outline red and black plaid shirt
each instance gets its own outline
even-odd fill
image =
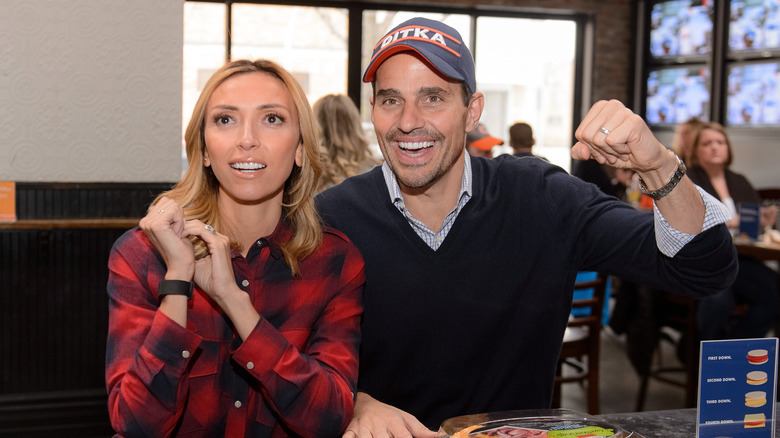
[[[245,258],[234,252],[233,263],[237,284],[248,293],[262,319],[243,343],[223,311],[198,288],[188,306],[188,328],[183,328],[158,310],[157,289],[167,270],[161,256],[139,228],[128,231],[114,244],[109,261],[109,324],[106,365],[106,377],[112,425],[120,436],[176,436],[231,437],[300,436],[315,437],[340,435],[352,416],[358,368],[359,325],[362,312],[361,295],[365,280],[362,256],[343,234],[326,228],[323,244],[300,264],[301,277],[293,278],[275,242],[282,242],[289,237],[289,228],[281,221],[272,235],[257,241]]]

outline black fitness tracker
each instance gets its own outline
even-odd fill
[[[158,295],[158,299],[160,302],[165,295],[185,295],[189,299],[191,299],[193,295],[193,291],[194,287],[193,282],[178,280],[163,280],[159,282]]]

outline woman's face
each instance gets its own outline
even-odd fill
[[[700,133],[697,147],[696,148],[696,157],[699,163],[703,166],[719,166],[725,168],[729,158],[729,150],[725,135],[715,130],[709,129],[703,129]]]
[[[204,164],[211,167],[220,184],[220,201],[224,202],[228,200],[241,204],[255,204],[276,199],[281,206],[284,184],[291,173],[294,163],[300,166],[303,150],[300,138],[298,114],[290,93],[281,81],[267,73],[255,72],[238,74],[229,78],[217,87],[207,103],[204,124],[205,151]]]

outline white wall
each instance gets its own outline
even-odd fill
[[[178,180],[181,172],[181,118],[182,0],[0,0],[0,179],[28,182],[153,182]]]
[[[730,168],[734,171],[745,175],[756,189],[780,187],[780,131],[776,130],[739,128],[727,128],[734,155],[734,159]],[[655,134],[663,144],[670,146],[673,135],[673,131],[663,131]]]

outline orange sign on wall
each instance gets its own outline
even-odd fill
[[[15,181],[0,181],[0,221],[11,222],[16,221],[15,185]]]

